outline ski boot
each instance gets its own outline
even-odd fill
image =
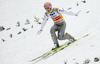
[[[68,43],[69,45],[72,41],[73,42],[77,40],[74,38],[70,39],[69,38],[69,43]]]
[[[59,44],[54,44],[54,47],[51,49],[53,50],[59,47]]]

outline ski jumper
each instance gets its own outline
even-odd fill
[[[59,40],[65,40],[65,39],[74,39],[75,38],[70,35],[71,34],[65,33],[66,23],[61,13],[68,14],[68,15],[72,15],[75,16],[75,14],[73,12],[69,12],[64,10],[61,10],[57,8],[53,8],[51,11],[51,12],[47,12],[45,14],[43,23],[42,22],[41,29],[40,30],[43,30],[43,28],[45,26],[46,22],[48,20],[48,18],[51,18],[54,21],[54,25],[51,27],[50,32],[51,33],[51,36],[54,43],[54,44],[57,44],[60,45],[58,44],[58,40],[57,39],[59,39]],[[58,38],[57,35],[55,34],[56,31],[58,31]],[[64,34],[65,33],[65,34]]]

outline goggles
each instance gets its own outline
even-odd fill
[[[45,10],[49,10],[51,7],[50,5],[49,7],[45,7]]]
[[[49,7],[44,8],[47,10],[51,8]]]

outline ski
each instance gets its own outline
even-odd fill
[[[43,59],[45,59],[49,57],[62,50],[70,45],[83,38],[84,38],[90,34],[88,34],[84,36],[80,38],[79,38],[76,40],[68,44],[61,45],[60,47],[53,49],[55,50],[50,50],[50,51],[45,53],[42,55],[40,55],[40,56],[29,61],[30,62],[34,62],[34,63],[38,62]]]

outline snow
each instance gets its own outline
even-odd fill
[[[90,61],[90,63],[88,64],[100,64],[100,61],[96,62],[94,60],[95,57],[98,57],[100,60],[100,42],[99,44],[100,38],[100,23],[99,19],[100,15],[100,0],[86,0],[86,3],[81,2],[84,0],[63,0],[65,1],[59,0],[50,1],[48,0],[9,0],[0,0],[0,26],[4,26],[6,29],[8,28],[12,28],[9,30],[6,30],[0,31],[0,64],[33,64],[33,62],[28,62],[28,61],[37,57],[48,51],[52,49],[53,44],[49,30],[53,24],[53,22],[50,18],[48,21],[43,31],[40,35],[37,35],[38,30],[40,29],[40,25],[35,22],[34,21],[34,16],[41,18],[38,20],[41,22],[42,22],[42,18],[44,14],[45,11],[43,7],[44,2],[48,1],[52,3],[53,7],[56,7],[67,10],[69,8],[73,8],[69,11],[72,11],[76,13],[77,11],[81,10],[79,16],[75,17],[76,16],[63,15],[65,19],[67,24],[66,31],[67,32],[71,34],[76,38],[79,38],[87,34],[91,34],[90,35],[82,39],[71,45],[63,50],[48,58],[37,63],[35,64],[79,64],[83,64],[85,60],[89,59]],[[30,24],[25,25],[25,23],[27,19],[30,21]],[[68,40],[63,40],[65,41],[59,41],[60,43],[60,45],[66,42]],[[18,21],[20,22],[20,26],[18,27],[16,26]],[[28,29],[27,31],[23,31],[22,28],[24,28]],[[11,39],[9,36],[11,33],[13,36]],[[3,43],[2,39],[6,40]],[[76,4],[77,2],[79,5],[78,7]],[[17,34],[20,32],[21,32],[21,34]],[[31,28],[32,26],[33,24],[33,28]]]

